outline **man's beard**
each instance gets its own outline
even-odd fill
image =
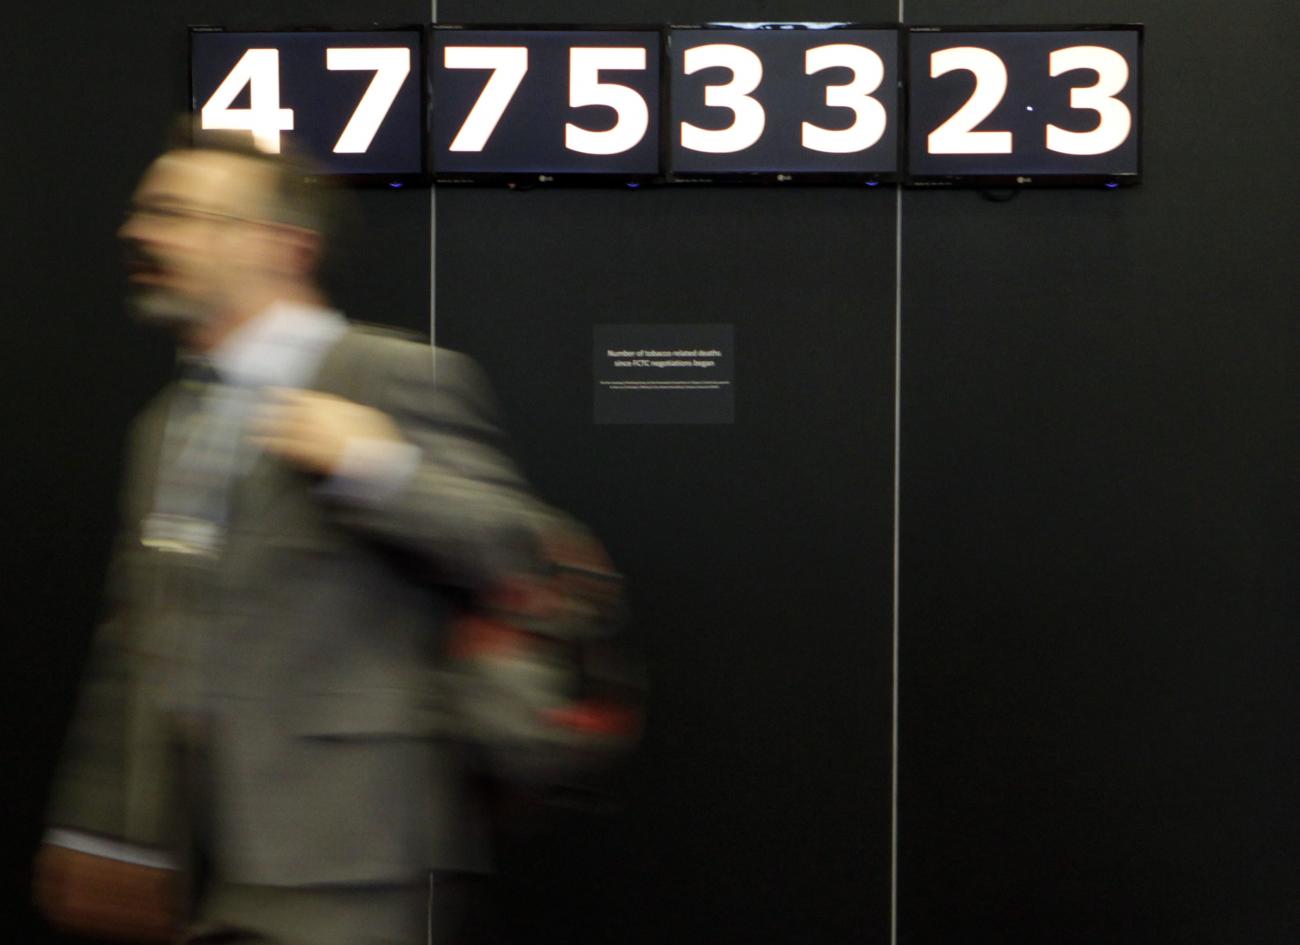
[[[212,316],[212,306],[164,286],[137,283],[133,281],[128,283],[126,298],[127,311],[137,322],[156,326],[180,334],[190,333],[208,322]],[[127,261],[129,269],[140,267],[150,272],[165,274],[167,270],[164,263],[139,247],[128,248]]]
[[[177,333],[188,333],[206,324],[212,318],[212,308],[196,300],[184,297],[178,293],[154,286],[129,286],[126,298],[126,308],[131,317],[141,323],[158,327]]]

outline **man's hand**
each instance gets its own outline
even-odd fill
[[[270,404],[258,411],[252,422],[252,441],[263,449],[292,463],[305,471],[330,476],[336,472],[348,441],[371,440],[400,443],[404,441],[396,425],[388,415],[378,410],[338,397],[317,392],[292,389],[273,389]]]
[[[179,913],[180,888],[175,870],[149,867],[68,849],[44,843],[38,852],[33,870],[33,900],[41,912],[56,928],[84,936],[162,945],[176,941],[176,917]]]

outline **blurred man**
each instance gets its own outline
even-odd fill
[[[464,742],[457,737],[457,688],[443,670],[445,619],[456,595],[473,595],[534,567],[540,523],[547,516],[504,451],[477,368],[465,357],[352,325],[326,304],[314,278],[323,243],[319,206],[293,167],[233,138],[167,150],[143,175],[120,235],[127,251],[133,311],[176,334],[181,375],[145,410],[133,429],[121,534],[111,571],[109,619],[100,630],[54,795],[50,830],[38,870],[38,894],[55,917],[76,912],[86,862],[150,870],[173,868],[186,880],[177,910],[188,942],[420,943],[454,895],[444,879],[485,866],[483,822],[463,784]],[[130,879],[109,903],[148,932],[140,885]]]

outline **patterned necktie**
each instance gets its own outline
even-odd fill
[[[251,405],[251,391],[222,382],[209,360],[198,358],[182,359],[168,415],[153,510],[146,521],[143,537],[145,544],[166,551],[214,556],[219,553],[226,524],[229,488],[242,456],[242,429]]]

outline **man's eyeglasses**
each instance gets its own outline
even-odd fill
[[[125,223],[134,220],[146,220],[172,222],[205,220],[229,223],[260,223],[265,222],[244,216],[200,208],[168,205],[131,206],[125,213]]]

